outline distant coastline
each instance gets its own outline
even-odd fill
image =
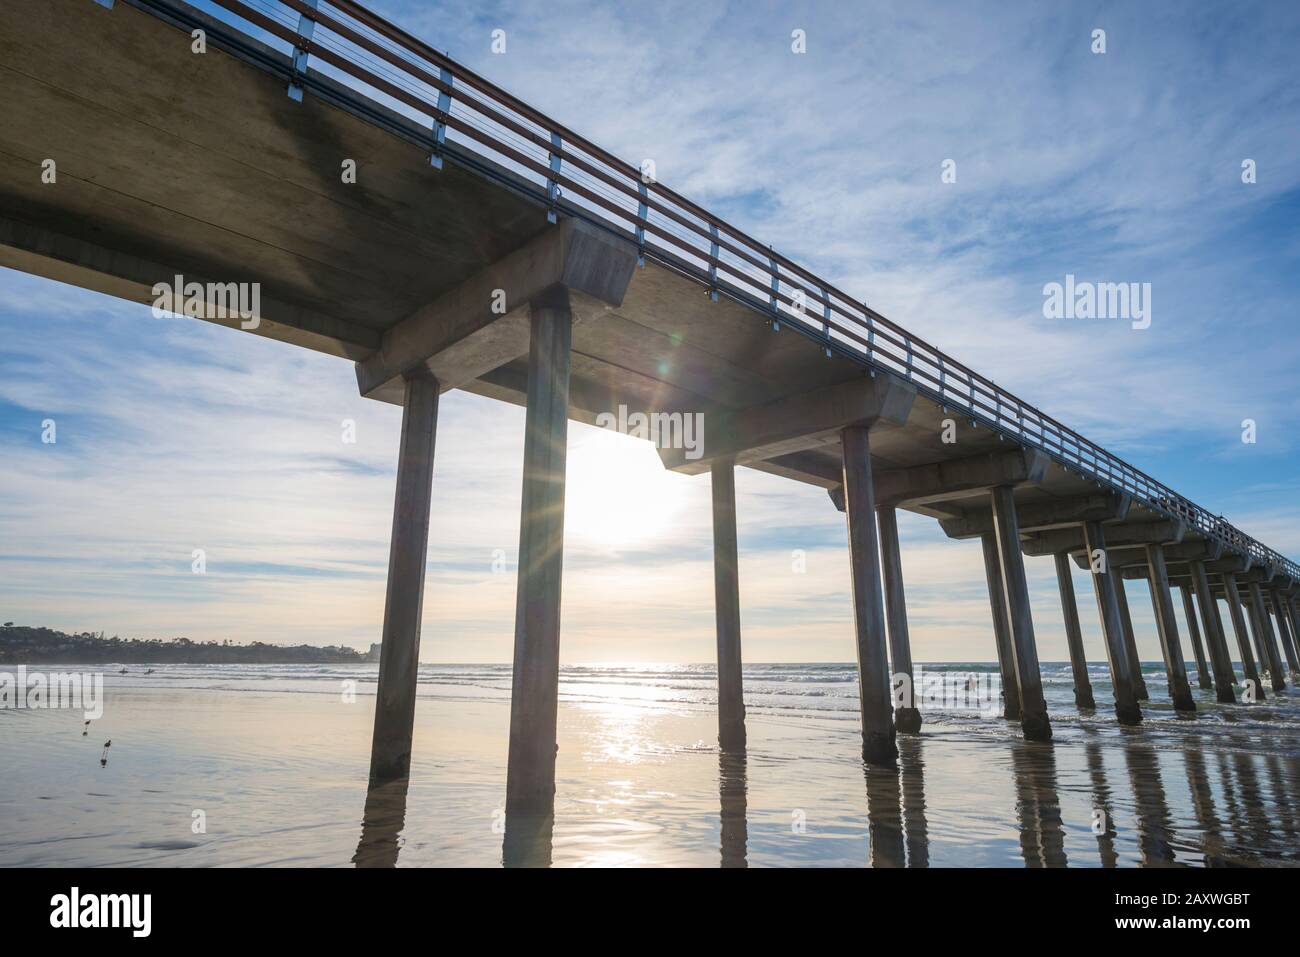
[[[238,644],[228,640],[199,642],[183,637],[168,640],[107,637],[103,632],[70,634],[43,627],[31,627],[6,623],[0,626],[0,664],[101,664],[124,663],[225,664],[289,664],[293,663],[360,664],[378,661],[378,645],[372,645],[369,654],[344,646],[281,646],[262,643]]]

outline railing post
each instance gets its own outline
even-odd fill
[[[447,124],[435,117],[433,132],[435,144],[434,151],[430,158],[430,165],[435,169],[441,170],[443,166],[442,148],[445,144]],[[444,116],[450,116],[451,101],[450,92],[440,89],[437,98],[437,109]],[[440,77],[449,87],[453,85],[454,77],[450,71],[444,68],[439,70]]]
[[[647,203],[648,195],[648,189],[643,173],[638,182],[638,189],[640,200],[638,207],[638,222],[635,232],[636,242],[638,250],[638,267],[645,267],[645,228],[642,223],[648,221],[649,208]]]
[[[297,102],[302,102],[304,93],[303,88],[299,80],[306,74],[309,55],[306,48],[295,45],[293,56],[293,76],[288,87],[288,97]],[[298,23],[297,32],[301,40],[310,43],[317,22],[302,12]],[[303,0],[313,10],[317,10],[319,0]]]
[[[554,176],[547,179],[547,189],[550,206],[547,215],[548,224],[557,224],[557,207],[560,191],[558,176],[561,170],[561,164],[562,158],[560,154],[562,147],[562,139],[557,132],[550,133],[551,147],[549,154],[549,168]]]
[[[719,232],[716,223],[710,221],[709,232],[711,239],[708,269],[709,285],[709,297],[711,301],[718,302],[717,279],[717,263],[720,253],[720,247],[717,241]],[[773,326],[779,328],[774,319]]]

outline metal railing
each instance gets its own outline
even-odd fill
[[[124,0],[185,25],[205,23],[191,14],[200,9],[234,30],[228,35],[209,38],[251,55],[263,67],[282,74],[296,99],[306,90],[337,102],[343,88],[353,109],[390,128],[393,113],[408,121],[395,131],[410,138],[410,123],[422,127],[434,167],[449,158],[535,197],[556,214],[579,215],[634,241],[641,253],[700,282],[714,299],[722,294],[765,312],[776,327],[785,322],[832,351],[904,378],[936,402],[1022,444],[1045,452],[1060,464],[1184,523],[1202,535],[1300,581],[1298,565],[902,328],[838,288],[658,182],[649,171],[622,161],[352,0]],[[269,59],[249,38],[286,56]]]

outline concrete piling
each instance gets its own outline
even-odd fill
[[[390,555],[372,741],[370,775],[372,783],[399,779],[409,772],[413,730],[421,620],[439,391],[439,382],[422,369],[404,379],[404,401],[390,549]]]
[[[922,724],[920,712],[916,705],[917,699],[907,620],[906,600],[902,573],[896,511],[891,507],[882,507],[877,510],[882,566],[882,573],[892,671],[891,681],[898,682],[905,674],[909,693],[905,702],[895,707],[894,715],[897,732],[918,734]]]
[[[1209,584],[1204,562],[1194,560],[1189,563],[1192,581],[1200,611],[1212,665],[1217,701],[1221,703],[1236,703],[1234,687],[1236,680],[1217,603]]]
[[[1003,688],[1004,716],[1006,720],[1016,721],[1020,720],[1020,692],[1012,649],[1000,564],[995,536],[991,531],[981,535],[984,562],[991,609],[996,651]]]
[[[734,465],[728,458],[713,462],[711,467],[713,526],[718,696],[719,744],[724,751],[744,750],[746,744],[745,715],[742,672]]]
[[[1243,601],[1235,574],[1230,572],[1224,572],[1222,576],[1224,584],[1226,599],[1236,638],[1244,675],[1246,680],[1252,682],[1257,697],[1260,701],[1266,698],[1265,690],[1252,651],[1243,612]]]
[[[853,425],[841,431],[844,501],[848,530],[859,677],[863,759],[870,765],[896,766],[897,752],[890,686],[884,604],[882,593],[870,452],[869,426]]]
[[[1279,589],[1272,586],[1269,590],[1269,600],[1276,619],[1281,644],[1286,657],[1294,681],[1300,678],[1300,657],[1298,657],[1294,639],[1295,637],[1285,600]]]
[[[1114,691],[1116,716],[1121,724],[1137,725],[1142,720],[1132,676],[1131,665],[1124,638],[1123,627],[1117,594],[1116,577],[1110,569],[1103,528],[1100,522],[1091,521],[1084,524],[1084,535],[1106,648],[1109,667]],[[1097,552],[1101,552],[1101,562],[1096,561]]]
[[[1185,618],[1187,622],[1195,658],[1197,664],[1198,684],[1201,689],[1212,689],[1213,685],[1202,641],[1201,633],[1197,619],[1191,589],[1188,585],[1180,585],[1179,589],[1181,594]]]
[[[507,818],[513,808],[530,812],[547,807],[554,801],[564,509],[572,320],[568,291],[556,286],[531,301],[523,478],[507,787]]]
[[[1081,709],[1094,709],[1096,705],[1088,675],[1086,656],[1084,650],[1076,597],[1068,552],[1055,553],[1054,558],[1071,662],[1076,706]]]
[[[1114,579],[1117,604],[1119,611],[1125,650],[1135,694],[1139,701],[1149,700],[1149,693],[1144,678],[1138,653],[1123,576],[1118,574]]]
[[[993,522],[1012,648],[1019,686],[1022,733],[1027,740],[1048,741],[1052,737],[1042,687],[1013,491],[1012,487],[1004,485],[993,488],[991,494]]]
[[[1191,694],[1185,663],[1182,655],[1168,577],[1168,572],[1162,544],[1147,544],[1145,548],[1149,569],[1149,581],[1156,621],[1169,684],[1169,691],[1175,710],[1182,712],[1192,712],[1196,710]]]
[[[1252,614],[1252,622],[1255,626],[1257,647],[1262,647],[1268,663],[1273,690],[1279,692],[1287,688],[1270,616],[1258,580],[1252,580],[1248,585]]]

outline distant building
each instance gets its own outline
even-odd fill
[[[369,651],[365,657],[366,661],[371,661],[378,662],[380,659],[381,643],[372,643]]]

